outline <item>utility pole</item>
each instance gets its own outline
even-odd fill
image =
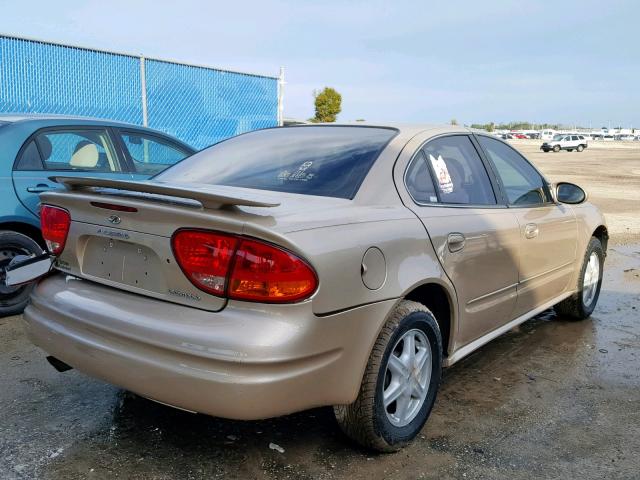
[[[284,67],[280,67],[280,70],[278,80],[278,109],[277,116],[278,126],[283,126],[284,122],[284,107],[283,103],[284,89],[284,85],[286,84],[285,79]]]

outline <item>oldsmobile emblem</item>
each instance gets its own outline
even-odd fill
[[[115,215],[112,215],[107,218],[107,219],[110,223],[115,224],[119,224],[121,223],[121,219],[119,216]]]

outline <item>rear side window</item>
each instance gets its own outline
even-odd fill
[[[427,157],[421,149],[412,161],[407,171],[405,178],[405,182],[407,189],[416,203],[436,203],[438,200],[429,169]]]
[[[156,136],[146,134],[134,131],[120,131],[121,137],[132,161],[134,170],[137,173],[149,175],[154,175],[183,159],[191,153],[185,149],[173,143]]]
[[[464,135],[438,138],[429,142],[422,148],[431,170],[436,188],[439,202],[453,204],[482,205],[493,205],[497,203],[489,177],[482,161],[468,136]]]
[[[393,129],[370,127],[330,126],[301,126],[268,129],[247,133],[216,144],[184,160],[153,178],[161,181],[192,182],[313,195],[352,199],[378,156],[387,144],[398,132]]]
[[[107,172],[116,172],[121,170],[117,157],[106,130],[98,129],[77,130],[47,131],[37,135],[36,140],[45,169],[50,170],[69,170]]]
[[[25,170],[29,171],[38,170],[42,170],[43,168],[42,162],[37,148],[35,143],[32,139],[28,144],[22,151],[16,167],[17,170]]]

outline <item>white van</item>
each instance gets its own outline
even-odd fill
[[[542,130],[542,131],[540,135],[540,139],[545,140],[552,140],[554,136],[557,133],[553,130]]]

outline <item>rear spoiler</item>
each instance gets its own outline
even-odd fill
[[[281,204],[266,196],[252,190],[220,185],[212,185],[192,183],[188,184],[167,183],[154,181],[132,181],[102,178],[54,176],[49,180],[63,185],[69,191],[93,190],[103,188],[120,190],[128,192],[136,192],[188,199],[196,201],[201,204],[203,208],[212,209],[217,209],[223,206],[231,205],[261,207],[275,207]]]

